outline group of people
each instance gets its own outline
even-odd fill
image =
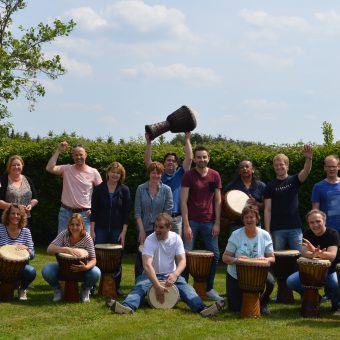
[[[146,134],[147,143],[144,157],[148,180],[137,188],[134,203],[134,212],[139,244],[144,246],[142,253],[137,252],[135,271],[136,286],[123,302],[112,301],[108,303],[113,312],[127,314],[134,313],[151,284],[155,286],[157,299],[162,303],[168,285],[174,284],[178,287],[181,297],[193,311],[209,316],[216,314],[223,308],[224,300],[214,288],[214,280],[220,256],[218,241],[220,230],[221,203],[224,194],[231,190],[240,190],[250,196],[239,220],[230,221],[230,235],[222,259],[227,265],[227,297],[229,309],[236,312],[241,308],[242,295],[239,288],[236,270],[237,261],[243,257],[266,259],[270,264],[275,261],[274,250],[298,249],[304,257],[319,257],[333,262],[327,278],[326,291],[332,302],[332,308],[337,311],[339,300],[336,293],[337,280],[334,268],[339,261],[340,197],[339,159],[334,154],[325,158],[326,179],[314,185],[312,196],[312,211],[306,216],[310,229],[302,235],[302,224],[299,213],[299,189],[310,173],[312,166],[313,151],[311,146],[305,144],[303,152],[305,159],[304,168],[297,174],[289,176],[289,158],[283,154],[276,155],[272,161],[276,177],[266,185],[255,177],[255,168],[250,158],[240,160],[236,178],[223,189],[220,174],[208,166],[210,158],[208,150],[201,145],[192,150],[189,131],[185,135],[184,160],[180,167],[176,153],[166,153],[162,163],[152,160],[152,144],[150,136]],[[84,283],[81,295],[82,301],[89,301],[90,293],[100,276],[100,271],[96,266],[94,243],[120,243],[124,248],[131,207],[130,189],[124,184],[126,175],[124,167],[117,161],[108,166],[104,183],[97,170],[86,164],[87,153],[83,145],[73,145],[72,150],[73,165],[57,165],[58,156],[69,147],[67,142],[61,142],[47,164],[46,170],[63,178],[63,185],[58,225],[58,236],[52,241],[47,250],[51,254],[62,252],[79,256],[74,248],[85,248],[89,255],[89,261],[73,267],[74,271],[84,272]],[[9,159],[7,167],[8,174],[1,179],[0,198],[0,208],[5,209],[0,232],[7,237],[0,236],[0,246],[9,243],[22,244],[34,258],[33,242],[29,229],[24,227],[32,209],[38,202],[33,184],[29,178],[22,175],[23,161],[18,155]],[[188,283],[188,273],[185,257],[185,250],[193,250],[199,234],[205,244],[205,248],[215,254],[207,282],[206,298],[217,301],[208,308]],[[58,278],[58,263],[50,263],[42,269],[43,278],[54,288],[54,301],[60,301],[63,297]],[[32,266],[26,265],[19,293],[19,299],[26,299],[26,290],[37,274]],[[269,313],[267,304],[275,282],[273,276],[268,273],[266,290],[261,299],[261,310],[263,314]],[[301,293],[302,289],[298,276],[294,274],[287,281],[288,286]],[[121,265],[116,280],[118,295],[122,294],[120,287],[122,273]],[[264,212],[264,229],[261,228],[260,210]],[[165,288],[161,283],[165,279]]]

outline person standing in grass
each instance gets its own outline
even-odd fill
[[[63,180],[63,186],[61,200],[61,205],[59,213],[58,230],[58,234],[67,228],[67,224],[69,219],[73,213],[80,213],[84,219],[87,232],[90,232],[91,199],[93,188],[101,183],[102,181],[100,174],[96,169],[91,167],[86,164],[87,153],[83,145],[78,144],[73,146],[72,151],[72,157],[75,164],[56,165],[59,155],[68,148],[68,143],[65,141],[59,143],[58,147],[48,162],[46,169],[49,172],[55,175],[62,176]]]
[[[162,304],[166,300],[167,286],[175,285],[178,289],[181,298],[194,312],[199,313],[204,317],[209,317],[214,315],[223,309],[224,301],[218,301],[208,307],[204,304],[202,300],[195,291],[193,287],[189,285],[181,275],[186,265],[186,260],[183,242],[179,235],[171,231],[172,217],[166,213],[160,213],[156,218],[154,232],[146,238],[142,255],[144,272],[137,277],[135,286],[122,303],[115,300],[110,300],[106,303],[113,313],[122,314],[133,314],[137,309],[146,295],[149,288],[153,285],[155,289],[158,302]],[[166,281],[164,287],[159,281]]]
[[[180,204],[181,181],[183,176],[186,171],[190,170],[193,156],[192,152],[192,148],[190,140],[191,132],[185,132],[184,153],[185,156],[182,165],[179,165],[179,159],[176,153],[166,153],[163,159],[164,172],[161,178],[162,183],[168,185],[171,189],[173,196],[173,208],[171,214],[173,218],[172,227],[172,231],[178,233],[182,238],[182,218]],[[147,167],[152,163],[152,146],[150,137],[148,133],[146,133],[145,136],[147,143],[144,158],[144,162]]]

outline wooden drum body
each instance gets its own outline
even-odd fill
[[[120,274],[120,270],[122,255],[122,246],[119,244],[96,244],[95,247],[97,261],[97,265],[101,271],[101,277],[98,292],[102,296],[114,298],[117,296],[117,290],[115,278]]]
[[[281,251],[274,251],[275,258],[275,262],[272,266],[273,272],[277,280],[278,286],[277,298],[277,302],[288,304],[290,303],[294,303],[293,291],[287,287],[286,281],[289,276],[298,270],[297,265],[297,260],[300,256],[300,252],[296,250],[283,250]]]
[[[237,261],[236,265],[239,288],[243,291],[241,313],[241,318],[259,318],[261,314],[260,313],[260,294],[265,288],[266,281],[270,265],[268,261],[264,260],[252,259],[242,259],[242,258]]]
[[[186,252],[186,257],[188,269],[194,280],[193,286],[197,293],[202,299],[206,299],[207,279],[210,273],[212,264],[214,259],[214,253],[210,251],[204,250],[193,250]]]
[[[157,309],[170,309],[174,307],[177,303],[178,302],[180,297],[178,289],[175,285],[171,285],[171,286],[166,287],[169,291],[165,293],[165,300],[163,304],[162,304],[157,300],[154,286],[151,286],[148,291],[147,295],[147,299],[150,306],[151,307]],[[160,281],[161,285],[165,286],[165,281]]]
[[[59,265],[59,280],[65,281],[64,288],[64,300],[70,302],[79,302],[80,297],[79,292],[78,282],[82,282],[84,279],[84,272],[75,272],[70,269],[73,264],[79,265],[81,260],[81,262],[87,263],[88,257],[88,253],[85,249],[75,248],[82,254],[79,256],[75,256],[65,253],[61,253],[55,254]]]
[[[11,301],[14,295],[14,291],[19,285],[23,270],[29,259],[29,252],[26,250],[17,250],[15,245],[5,245],[0,248],[0,300],[5,301]]]
[[[315,259],[311,259],[300,257],[297,261],[301,283],[304,289],[301,312],[302,316],[307,317],[319,317],[320,313],[320,297],[317,289],[324,287],[326,279],[328,270],[331,264],[331,262],[327,260]]]

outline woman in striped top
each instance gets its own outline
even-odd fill
[[[75,256],[79,256],[81,255],[76,248],[80,248],[85,249],[88,253],[88,261],[85,265],[81,260],[79,265],[72,265],[71,268],[73,272],[84,272],[83,289],[81,293],[81,300],[84,302],[89,302],[90,289],[99,279],[101,274],[100,270],[96,265],[96,255],[93,241],[89,233],[87,233],[84,221],[80,213],[74,213],[69,220],[67,230],[62,231],[51,243],[47,249],[48,254],[66,253]],[[54,289],[54,296],[53,301],[58,302],[63,298],[63,294],[59,284],[59,263],[50,263],[42,268],[42,274],[44,278]]]
[[[27,217],[25,209],[22,205],[10,204],[5,210],[2,215],[2,224],[0,224],[0,246],[9,245],[16,245],[19,250],[26,249],[30,255],[30,259],[33,259],[35,255],[33,242],[30,230],[25,227],[27,223]],[[27,300],[27,296],[26,291],[31,282],[36,278],[36,270],[30,264],[26,264],[23,271],[18,294],[20,300]]]

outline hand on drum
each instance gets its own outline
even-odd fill
[[[249,194],[249,199],[247,201],[247,205],[252,206],[256,208],[257,208],[257,202],[255,198],[250,195]]]
[[[26,245],[20,244],[16,244],[15,246],[17,247],[15,249],[19,251],[22,250],[28,250],[28,247]]]
[[[64,252],[67,253],[73,256],[75,256],[79,257],[83,254],[80,251],[75,248],[66,247],[65,250],[67,249],[68,250]]]
[[[167,279],[165,282],[165,285],[168,286],[170,286],[176,282],[178,277],[177,276],[176,274],[172,273],[164,275],[168,278]]]
[[[74,272],[79,272],[86,271],[87,269],[87,267],[85,263],[81,261],[79,261],[80,264],[79,265],[73,264],[70,266],[71,271]]]
[[[163,294],[168,293],[168,289],[164,287],[161,285],[157,286],[155,286],[155,288],[156,298],[159,303],[163,304],[165,300],[165,295]]]
[[[310,241],[304,238],[303,237],[302,244],[306,249],[312,253],[312,258],[318,257],[327,250],[326,248],[322,249],[320,249],[320,246],[316,247],[313,246]]]

